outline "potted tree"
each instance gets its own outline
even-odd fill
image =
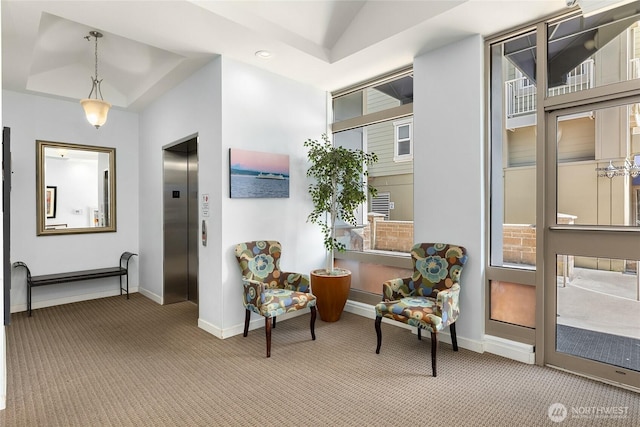
[[[314,207],[307,220],[312,223],[320,225],[324,236],[324,244],[327,251],[326,265],[324,269],[319,269],[311,271],[311,289],[317,300],[318,313],[323,321],[332,322],[339,319],[347,300],[351,282],[351,271],[334,268],[334,251],[345,251],[345,244],[336,239],[336,226],[340,220],[355,226],[357,223],[354,212],[367,198],[367,194],[376,195],[376,189],[367,185],[363,178],[367,176],[366,166],[378,161],[375,153],[368,153],[359,149],[355,150],[333,145],[326,134],[322,134],[322,141],[308,139],[303,145],[308,148],[308,159],[311,164],[306,175],[316,179],[308,187]]]

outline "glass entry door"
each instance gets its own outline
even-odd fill
[[[640,384],[640,228],[638,224],[638,186],[640,182],[640,167],[636,154],[640,153],[640,117],[634,116],[640,99],[630,98],[623,101],[612,101],[555,111],[547,114],[547,151],[545,157],[545,270],[544,275],[545,311],[544,334],[545,363],[590,376],[635,387]]]

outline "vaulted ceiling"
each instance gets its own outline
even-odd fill
[[[223,1],[157,0],[122,1],[104,0],[64,1],[2,0],[2,83],[4,89],[76,100],[87,97],[91,88],[91,77],[94,73],[94,44],[84,38],[93,29],[105,34],[98,42],[98,71],[104,97],[116,107],[138,111],[216,56],[221,55],[330,91],[411,64],[415,55],[435,49],[473,34],[489,35],[566,8],[566,0],[497,1],[493,0],[424,0],[412,1],[356,0]],[[269,59],[261,59],[254,54],[260,50],[267,50],[273,54]]]

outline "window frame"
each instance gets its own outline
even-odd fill
[[[413,117],[403,120],[393,121],[394,131],[394,151],[393,162],[404,162],[413,160]],[[399,145],[403,142],[409,142],[409,154],[399,154]],[[400,133],[400,128],[408,125],[409,129],[409,134],[408,138],[400,138],[399,131]]]
[[[545,311],[549,303],[546,299],[544,285],[545,263],[549,271],[555,271],[551,263],[545,262],[544,248],[547,241],[542,231],[547,227],[551,230],[585,231],[587,227],[573,227],[569,230],[566,225],[556,226],[554,216],[546,218],[544,185],[549,185],[549,179],[545,173],[546,163],[553,164],[554,159],[547,159],[549,149],[545,145],[545,141],[556,134],[555,125],[550,127],[546,113],[560,109],[599,103],[624,97],[640,96],[640,87],[637,80],[620,81],[579,91],[553,96],[546,96],[546,71],[547,43],[538,42],[536,48],[536,57],[546,59],[537,63],[536,72],[540,79],[539,85],[545,88],[537,91],[536,128],[536,227],[539,231],[536,241],[537,253],[535,270],[519,269],[503,265],[492,265],[491,256],[485,258],[485,334],[533,345],[536,364],[545,364]],[[485,38],[484,56],[485,60],[484,81],[485,95],[485,148],[485,206],[486,222],[484,247],[487,254],[491,254],[492,210],[496,208],[492,203],[493,199],[491,179],[492,175],[492,134],[491,49],[493,45],[535,30],[536,34],[546,36],[541,40],[547,40],[547,25],[555,21],[569,18],[580,13],[578,9],[554,14]],[[492,319],[490,287],[493,280],[503,281],[536,287],[536,325],[533,329]],[[601,233],[619,232],[613,228],[609,230],[600,230]],[[618,230],[633,234],[636,230]],[[546,138],[547,128],[552,129]]]
[[[388,161],[393,161],[397,152],[397,130],[395,123],[410,124],[410,142],[411,158],[405,161],[413,160],[413,103],[409,102],[401,105],[351,118],[339,121],[335,121],[329,124],[329,132],[333,135],[346,131],[362,128],[365,136],[363,149],[367,150],[366,137],[368,126],[386,122],[393,125],[394,138],[393,154],[390,147]],[[410,252],[402,252],[392,253],[385,251],[367,250],[363,251],[355,250],[348,250],[334,253],[335,259],[354,260],[388,266],[398,266],[399,261],[403,267],[410,266]],[[365,92],[367,88],[376,86],[382,83],[413,75],[413,64],[407,66],[364,82],[358,83],[352,86],[332,92],[329,98],[330,107],[332,105],[332,101],[359,91]],[[371,200],[367,200],[364,206],[365,212]]]

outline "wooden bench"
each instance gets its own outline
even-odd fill
[[[128,266],[130,258],[138,255],[130,252],[125,252],[121,255],[118,267],[113,267],[60,273],[32,276],[30,271],[26,264],[20,261],[13,263],[13,268],[24,267],[27,273],[27,286],[28,290],[27,297],[27,305],[28,315],[32,316],[32,288],[42,286],[71,282],[119,276],[120,286],[120,295],[125,291],[128,300],[129,298]],[[122,287],[122,276],[126,277],[126,288]]]

